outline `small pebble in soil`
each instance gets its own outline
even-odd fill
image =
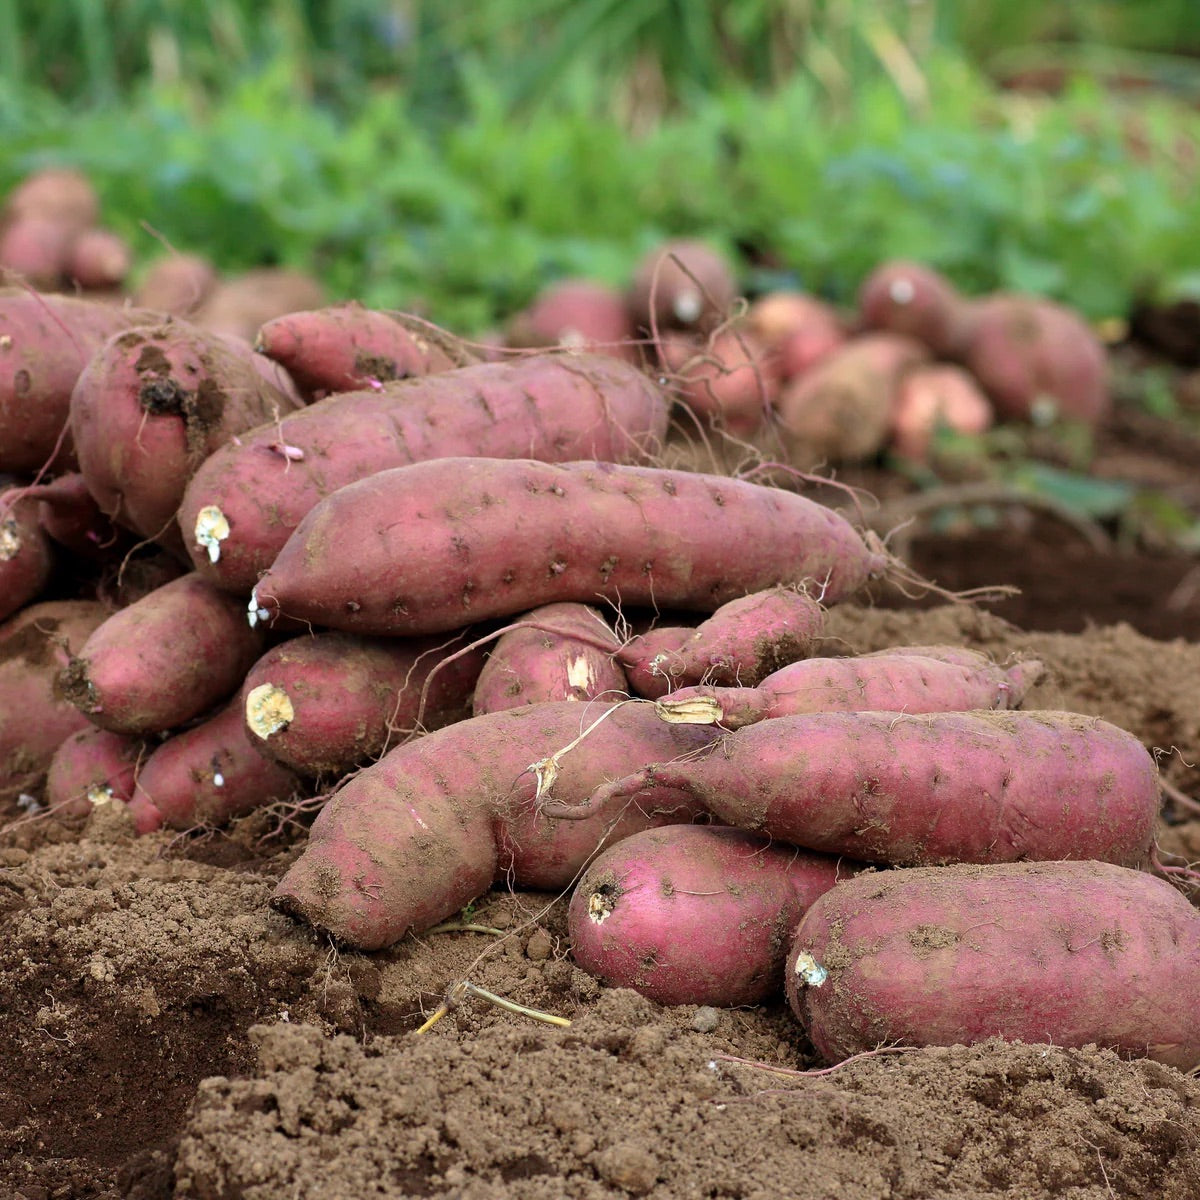
[[[544,928],[538,928],[530,937],[526,945],[525,952],[529,959],[538,962],[544,962],[549,958],[552,952],[552,942],[549,934]]]
[[[714,1007],[705,1005],[698,1008],[691,1019],[691,1028],[695,1031],[701,1033],[711,1033],[716,1029],[719,1022],[719,1011]]]

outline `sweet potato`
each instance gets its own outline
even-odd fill
[[[391,634],[432,633],[562,600],[591,602],[600,596],[631,605],[712,611],[734,598],[781,584],[814,589],[830,604],[854,591],[887,565],[884,556],[871,550],[851,525],[832,510],[791,492],[729,478],[593,462],[550,464],[525,460],[445,458],[379,473],[335,492],[306,516],[252,593],[251,609],[269,619],[281,614],[351,631]]]
[[[662,626],[627,642],[617,654],[636,695],[655,700],[677,688],[702,682],[719,685],[752,687],[785,665],[808,656],[822,630],[823,610],[807,592],[791,588],[777,587],[729,601],[694,629]]]
[[[249,628],[239,601],[213,588],[193,572],[171,582],[110,616],[74,653],[61,681],[62,693],[97,725],[117,732],[147,734],[172,729],[201,714],[234,693],[263,649],[261,633]]]
[[[134,292],[134,302],[141,307],[169,315],[188,316],[198,308],[217,285],[218,277],[216,270],[208,260],[199,255],[172,253],[153,262],[146,271]]]
[[[859,290],[858,305],[860,323],[864,329],[898,334],[921,342],[938,358],[955,358],[962,352],[967,336],[967,301],[947,278],[933,268],[911,261],[899,260],[880,265],[864,280]]]
[[[310,393],[361,391],[375,384],[437,373],[477,362],[477,357],[453,336],[405,314],[370,310],[355,301],[320,309],[287,313],[262,325],[254,342],[256,350],[284,366],[300,387]]]
[[[30,605],[0,625],[0,803],[12,802],[20,793],[38,794],[54,753],[65,737],[88,726],[88,720],[61,695],[57,681],[71,654],[77,653],[89,635],[109,614],[99,603],[80,601],[54,601]]]
[[[61,475],[46,483],[27,489],[28,495],[37,504],[39,524],[49,537],[77,557],[92,560],[101,560],[122,557],[132,547],[132,535],[120,529],[103,513],[89,490],[81,473],[73,472]]]
[[[295,775],[280,764],[256,751],[244,727],[242,703],[237,699],[204,722],[172,737],[152,752],[141,766],[129,809],[139,833],[148,833],[164,825],[181,830],[202,826],[220,826],[245,813],[303,793],[303,787]]]
[[[39,596],[51,577],[55,558],[53,548],[39,521],[37,503],[27,495],[28,488],[15,487],[0,491],[0,620],[4,620]]]
[[[679,400],[696,416],[736,436],[748,436],[763,426],[778,396],[780,381],[777,359],[749,329],[725,328],[706,339],[668,332],[660,339],[659,348],[664,370],[672,382]]]
[[[746,317],[747,326],[774,359],[777,372],[782,380],[790,380],[803,374],[845,343],[848,334],[835,308],[818,298],[801,292],[775,291],[759,297],[750,305]]]
[[[75,167],[44,167],[33,172],[13,188],[6,198],[3,214],[5,221],[13,221],[30,215],[56,220],[78,232],[92,227],[98,222],[100,213],[99,197],[88,177]]]
[[[483,652],[470,652],[439,668],[439,664],[457,648],[443,639],[376,639],[330,632],[296,637],[271,648],[248,670],[242,692],[246,724],[252,742],[264,753],[303,776],[339,776],[386,751],[416,730],[419,719],[423,729],[435,729],[470,715],[471,697],[483,663]]]
[[[664,1005],[698,1004],[729,1007],[762,1003],[783,991],[784,965],[796,924],[816,898],[857,869],[857,864],[775,843],[766,838],[736,829],[703,825],[676,825],[637,833],[604,851],[588,867],[572,895],[567,919],[572,956],[581,968],[611,987],[629,987]]]
[[[91,229],[81,233],[71,242],[64,272],[72,283],[84,289],[101,289],[117,287],[125,281],[132,263],[132,253],[126,240],[111,230]]]
[[[1030,659],[1004,669],[979,654],[976,664],[968,665],[923,654],[879,652],[859,657],[811,658],[789,664],[764,678],[757,687],[687,687],[661,697],[659,712],[666,720],[691,723],[718,723],[728,729],[737,729],[760,720],[816,712],[888,711],[918,714],[1018,707],[1026,691],[1042,674],[1042,663]]]
[[[657,720],[649,706],[585,704],[564,701],[516,708],[462,721],[397,748],[345,784],[318,814],[303,854],[280,881],[272,905],[362,949],[377,949],[444,920],[501,879],[532,888],[561,888],[568,885],[598,847],[657,824],[690,821],[695,808],[664,792],[647,803],[619,803],[582,822],[545,821],[539,816],[532,763],[559,754],[551,794],[565,798],[585,798],[602,780],[641,762],[669,760],[708,744],[710,731],[668,726]]]
[[[557,460],[580,458],[639,460],[665,437],[669,408],[664,394],[640,371],[605,356],[545,355],[507,363],[491,363],[385,385],[381,392],[349,392],[318,402],[276,425],[266,425],[213,454],[185,491],[179,517],[193,561],[204,576],[230,590],[248,593],[303,518],[324,496],[371,474],[423,460],[454,455],[527,456]]]
[[[319,282],[304,273],[283,268],[263,267],[221,280],[195,309],[190,318],[197,326],[213,334],[230,335],[252,344],[262,326],[273,319],[295,312],[317,309],[325,303],[324,291]]]
[[[665,243],[646,254],[636,266],[627,301],[635,326],[649,333],[654,326],[709,329],[727,316],[737,295],[737,284],[731,264],[724,255],[705,243],[689,239],[676,239]]]
[[[0,470],[33,474],[48,465],[57,470],[72,470],[76,460],[67,424],[72,389],[88,360],[105,340],[117,332],[154,318],[152,313],[134,309],[128,310],[72,297],[40,295],[20,289],[0,290]]]
[[[60,286],[67,271],[70,260],[70,249],[75,235],[73,228],[53,218],[33,215],[18,218],[0,230],[0,268],[12,273],[36,289],[53,290]]]
[[[639,348],[634,342],[635,331],[623,296],[619,291],[597,282],[581,279],[568,279],[550,285],[538,295],[528,309],[520,313],[508,324],[507,343],[513,347],[560,347],[568,350],[609,354],[636,363],[640,358]]]
[[[887,443],[898,389],[906,372],[929,357],[924,347],[914,340],[894,334],[878,333],[857,337],[823,358],[815,367],[783,388],[777,404],[779,428],[792,457],[801,462],[865,460],[878,453]]]
[[[1159,878],[1104,862],[1028,862],[888,871],[845,880],[813,902],[796,930],[785,973],[788,999],[820,1054],[831,1063],[889,1042],[919,1046],[969,1043],[996,1037],[1074,1047],[1096,1044],[1129,1056],[1147,1056],[1187,1072],[1200,1064],[1200,1033],[1195,998],[1200,988],[1200,917],[1184,896]]]
[[[727,734],[710,754],[687,763],[655,765],[599,789],[592,801],[606,808],[620,798],[634,799],[643,790],[664,788],[694,797],[718,822],[760,832],[809,849],[896,865],[1090,858],[1133,865],[1147,857],[1159,804],[1159,782],[1154,759],[1134,736],[1104,721],[1072,713],[984,711],[913,716],[881,712],[824,713],[777,717]],[[548,816],[588,816],[589,804],[572,811],[552,802],[543,809]]]
[[[91,809],[114,801],[129,802],[134,794],[137,770],[147,751],[146,743],[136,737],[90,726],[72,734],[61,743],[50,762],[46,782],[46,804],[56,815],[71,817],[87,816]]]
[[[941,429],[969,435],[983,434],[993,424],[993,408],[973,376],[954,364],[923,364],[915,367],[901,380],[892,411],[890,445],[893,452],[920,463],[928,459],[935,434]]]
[[[625,673],[615,658],[619,643],[600,610],[577,602],[543,605],[516,619],[527,627],[513,629],[498,638],[480,674],[473,696],[473,712],[476,716],[523,705],[560,700],[617,699],[628,690]]]
[[[201,331],[183,321],[173,321],[131,330],[109,339],[82,371],[71,396],[70,419],[82,473],[102,510],[119,523],[151,539],[176,540],[175,516],[188,479],[211,452],[235,435],[264,422],[277,421],[297,405],[283,390],[270,385],[253,363],[250,351],[237,352],[230,343]]]

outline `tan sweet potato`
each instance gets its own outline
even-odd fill
[[[315,279],[301,272],[280,268],[259,268],[221,281],[207,295],[191,315],[191,320],[199,327],[211,333],[235,336],[248,343],[253,343],[261,327],[273,319],[295,312],[319,308],[325,302],[324,289]]]
[[[132,251],[123,237],[109,230],[91,229],[81,233],[71,242],[64,271],[69,280],[79,287],[87,289],[101,289],[117,287],[126,280],[132,264]]]
[[[134,302],[141,307],[169,315],[188,316],[196,310],[218,284],[218,277],[215,267],[206,259],[198,255],[173,253],[157,260],[149,266],[134,292]]]
[[[904,375],[899,385],[892,414],[890,446],[893,451],[903,457],[920,462],[928,459],[935,435],[940,429],[971,435],[981,434],[991,427],[994,417],[992,406],[972,375],[960,367],[950,364],[920,364]]]

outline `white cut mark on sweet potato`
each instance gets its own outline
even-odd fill
[[[93,808],[101,807],[110,803],[114,797],[114,792],[111,786],[100,784],[94,784],[86,790],[86,798]]]
[[[595,676],[589,659],[583,654],[567,662],[567,683],[571,687],[589,694],[595,683]]]
[[[722,715],[720,703],[715,697],[698,696],[684,699],[655,701],[657,714],[666,723],[711,725],[719,722]]]
[[[15,518],[10,517],[0,522],[0,562],[6,562],[15,558],[22,548],[22,542]]]
[[[828,977],[828,971],[815,959],[811,953],[804,951],[798,955],[794,968],[794,973],[801,978],[805,985],[816,988],[821,987],[826,981]]]
[[[255,687],[247,694],[245,708],[246,723],[250,730],[262,740],[267,740],[271,736],[288,728],[295,716],[294,707],[286,691],[271,683],[267,682]]]
[[[220,556],[220,543],[230,536],[230,527],[227,519],[221,509],[215,505],[208,505],[201,508],[197,514],[194,532],[196,544],[207,551],[210,563],[218,563]]]

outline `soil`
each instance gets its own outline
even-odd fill
[[[42,819],[0,831],[0,990],[7,1020],[0,1029],[0,1197],[29,1200],[126,1197],[136,1200],[283,1200],[436,1197],[477,1200],[626,1197],[831,1200],[1156,1197],[1177,1200],[1200,1196],[1200,1079],[1148,1060],[1124,1061],[1105,1049],[1007,1043],[880,1051],[833,1067],[820,1062],[782,1000],[746,1009],[663,1008],[627,990],[605,988],[572,964],[563,897],[498,889],[478,902],[467,929],[428,933],[371,955],[346,952],[267,907],[273,884],[299,852],[300,836],[278,837],[265,814],[205,838],[133,837],[126,814],[98,807],[82,829]],[[995,655],[1036,654],[1050,669],[1025,706],[1072,709],[1119,723],[1159,751],[1164,776],[1185,795],[1200,795],[1200,588],[1194,555],[1102,552],[1044,513],[992,528],[921,534],[910,543],[913,566],[948,588],[1013,582],[1023,593],[985,606],[910,601],[894,593],[829,612],[827,652],[866,651],[904,642],[954,641]],[[463,981],[571,1022],[556,1028],[468,996],[426,1033],[415,1032],[457,982]],[[1158,835],[1163,858],[1176,863],[1200,859],[1200,819],[1168,799]]]

